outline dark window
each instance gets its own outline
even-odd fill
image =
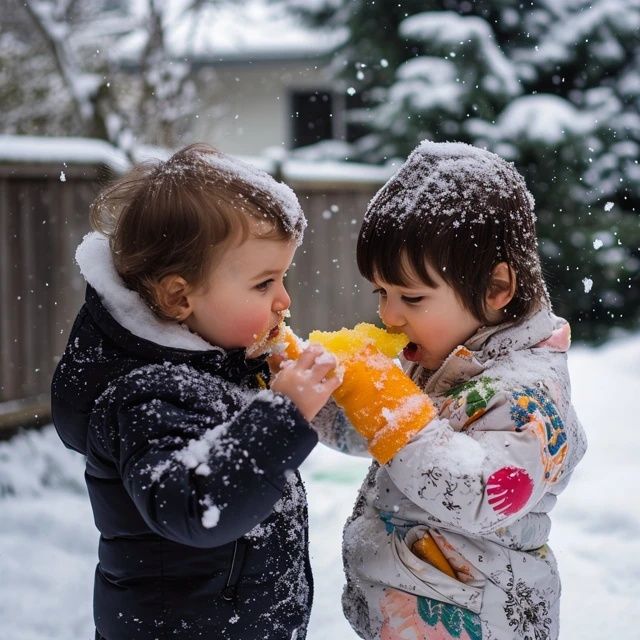
[[[332,116],[332,98],[331,93],[323,91],[294,91],[291,95],[291,105],[292,135],[291,146],[294,148],[313,144],[322,140],[331,139],[333,135]]]

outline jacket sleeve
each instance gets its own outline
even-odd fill
[[[195,408],[188,392],[169,393],[161,378],[152,382],[142,378],[126,386],[126,393],[110,406],[117,407],[118,443],[117,457],[125,488],[148,526],[159,535],[180,543],[196,547],[213,547],[223,545],[245,534],[267,517],[283,494],[289,473],[298,468],[317,443],[317,435],[288,398],[268,391],[252,392],[255,397],[241,410],[231,415]],[[222,410],[224,402],[220,399],[217,403]],[[209,406],[217,406],[215,397]]]
[[[368,442],[352,425],[342,410],[333,399],[330,399],[312,420],[311,425],[318,435],[320,442],[340,452],[356,456],[371,457],[368,448]]]
[[[435,420],[391,460],[387,468],[393,482],[406,496],[444,524],[475,534],[483,535],[510,524],[532,510],[552,485],[564,478],[568,444],[563,423],[553,403],[542,386],[493,389],[491,381],[481,379],[466,384],[455,391],[441,409],[440,419]]]

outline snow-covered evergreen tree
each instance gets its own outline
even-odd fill
[[[281,0],[318,26],[349,26],[350,39],[336,52],[349,92],[358,95],[363,106],[351,118],[366,125],[369,132],[355,143],[350,157],[376,162],[406,156],[420,139],[465,141],[487,147],[514,161],[525,176],[536,199],[542,250],[555,308],[574,322],[577,336],[599,338],[613,325],[633,325],[640,317],[640,41],[640,4],[635,0],[546,0],[522,4],[506,0],[465,0],[370,2],[366,0]]]

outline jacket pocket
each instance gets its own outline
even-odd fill
[[[347,572],[366,582],[394,588],[418,596],[422,596],[469,609],[475,613],[480,612],[484,589],[484,580],[475,580],[473,584],[467,584],[449,576],[413,553],[411,547],[418,539],[429,533],[429,527],[422,525],[411,528],[403,537],[397,529],[389,533],[377,522],[362,516],[350,522],[345,529],[345,541],[344,552]]]
[[[412,582],[417,586],[415,593],[451,604],[463,607],[477,613],[481,610],[485,578],[474,580],[473,584],[465,583],[450,575],[418,556],[412,549],[415,543],[430,534],[430,528],[424,525],[419,525],[412,528],[403,536],[395,532],[392,539],[392,553],[398,567],[402,569],[405,577],[411,577]]]

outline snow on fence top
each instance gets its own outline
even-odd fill
[[[125,154],[105,141],[92,139],[67,137],[45,137],[0,135],[0,163],[6,164],[11,163],[86,164],[102,164],[107,166],[117,173],[125,171],[130,165]]]
[[[398,166],[378,166],[354,163],[294,160],[285,160],[282,165],[282,175],[284,180],[294,183],[305,182],[312,183],[317,182],[334,184],[338,185],[348,183],[373,184],[383,184],[396,170]]]
[[[41,164],[104,164],[118,173],[126,171],[131,165],[125,154],[105,141],[80,138],[22,136],[0,135],[0,164],[18,163]],[[315,161],[292,159],[283,159],[278,167],[278,160],[265,157],[237,156],[242,161],[290,183],[318,184],[339,186],[348,184],[381,185],[393,174],[397,167],[393,165],[379,166],[354,163]],[[156,158],[164,161],[170,154],[167,150],[143,146],[136,155],[141,161]]]

